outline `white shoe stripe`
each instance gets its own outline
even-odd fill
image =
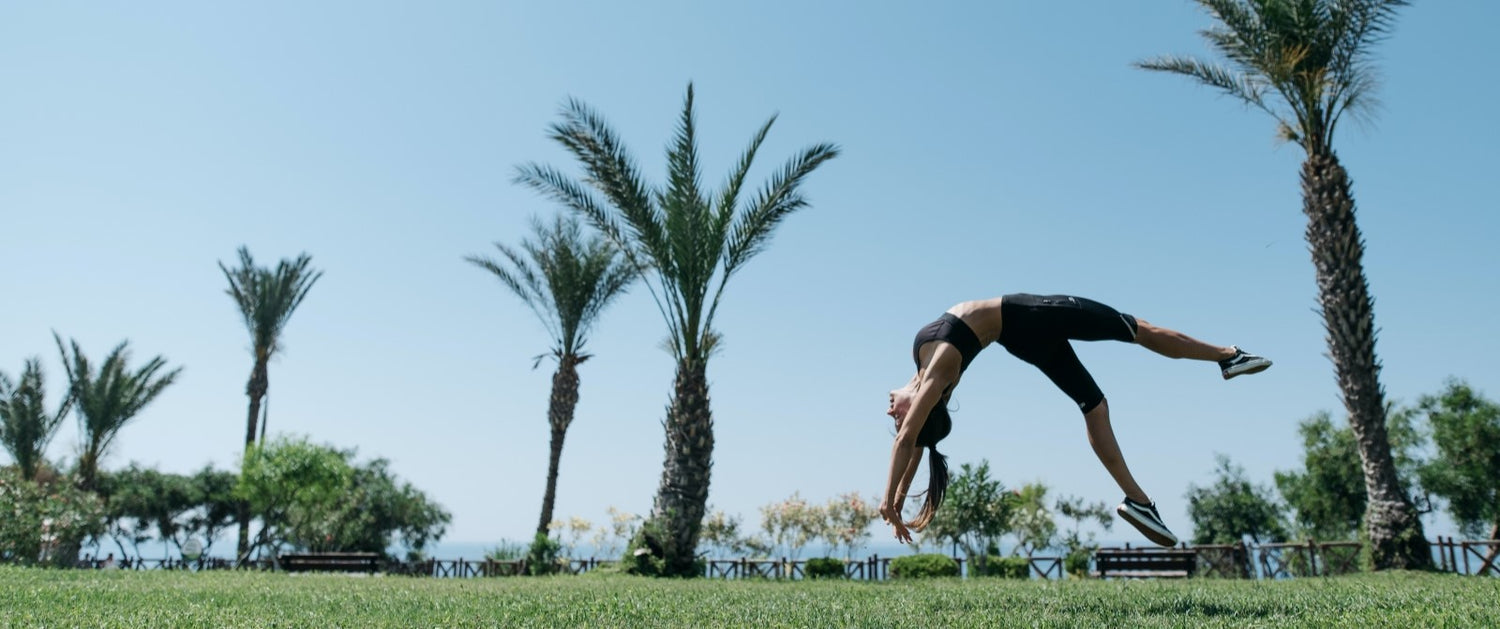
[[[1166,536],[1176,538],[1173,534],[1153,515],[1149,509],[1144,509],[1132,503],[1127,502],[1123,505],[1140,519],[1140,524],[1145,526]]]

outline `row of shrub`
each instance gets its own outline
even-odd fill
[[[897,579],[959,576],[959,564],[953,558],[940,554],[917,554],[898,557],[891,560],[889,567],[890,576]],[[1030,579],[1030,560],[1025,557],[1006,557],[990,555],[970,564],[970,575],[1019,579]]]

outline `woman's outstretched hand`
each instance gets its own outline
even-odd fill
[[[878,508],[880,514],[882,519],[893,526],[895,538],[903,544],[912,542],[912,537],[910,532],[902,521],[900,511],[888,503],[883,501]]]

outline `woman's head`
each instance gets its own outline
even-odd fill
[[[923,505],[915,518],[906,525],[913,530],[921,531],[930,523],[944,499],[949,480],[946,457],[936,450],[936,444],[951,432],[952,424],[951,416],[945,404],[940,402],[934,406],[917,437],[917,446],[928,448],[929,481]]]

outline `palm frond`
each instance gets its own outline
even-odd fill
[[[310,269],[311,257],[305,253],[292,260],[282,259],[274,270],[256,266],[247,247],[241,246],[238,251],[240,265],[232,270],[219,261],[219,266],[229,284],[227,292],[238,306],[251,337],[253,348],[258,358],[263,354],[267,359],[281,349],[281,336],[289,319],[305,298],[323,272]]]
[[[1219,26],[1211,27],[1200,32],[1215,50],[1240,67],[1254,66],[1269,43],[1266,28],[1257,10],[1242,0],[1199,0],[1199,4],[1204,7],[1217,22]]]
[[[605,238],[584,238],[577,220],[559,216],[549,225],[535,218],[531,220],[532,238],[523,239],[518,251],[499,243],[494,244],[506,257],[508,264],[475,256],[465,258],[495,275],[533,310],[551,335],[554,347],[550,355],[557,357],[580,352],[589,330],[605,306],[624,289],[636,275],[635,268],[620,257],[616,248]]]
[[[671,261],[673,306],[689,328],[697,327],[695,319],[702,315],[702,305],[715,269],[722,244],[711,227],[710,208],[700,192],[700,176],[697,154],[692,85],[689,83],[675,139],[668,149],[668,186],[657,195],[657,204],[661,211]]]
[[[788,161],[781,170],[774,174],[752,199],[748,209],[733,221],[727,245],[723,253],[723,270],[702,327],[705,343],[725,287],[730,277],[748,261],[764,249],[774,231],[787,216],[808,204],[798,191],[802,181],[823,163],[837,156],[841,152],[835,144],[821,143],[808,148]]]
[[[586,217],[632,263],[628,273],[621,268],[604,275],[603,286],[625,286],[632,276],[652,270],[647,286],[669,330],[667,349],[680,359],[703,359],[705,345],[716,337],[710,323],[728,277],[761,249],[780,220],[807,203],[795,190],[804,176],[819,164],[838,153],[831,144],[814,147],[780,173],[741,214],[740,194],[752,162],[776,117],[762,126],[730,175],[724,189],[715,194],[703,191],[698,155],[693,87],[689,84],[675,134],[667,149],[668,182],[664,188],[648,188],[618,139],[599,115],[578,100],[569,100],[562,113],[563,121],[550,126],[549,137],[559,142],[581,163],[584,173],[581,185],[552,168],[533,164],[520,168],[516,179]],[[610,206],[595,200],[587,186],[597,191]],[[717,277],[718,286],[710,301],[709,293]],[[588,266],[591,275],[600,267]]]
[[[599,114],[580,101],[571,98],[563,112],[564,122],[552,125],[551,137],[562,144],[584,164],[587,176],[585,181],[600,190],[611,201],[633,236],[632,240],[641,243],[643,249],[659,266],[667,255],[663,217],[653,203],[651,191],[645,184],[637,168],[612,130]]]
[[[1145,69],[1166,71],[1187,75],[1258,106],[1278,120],[1278,136],[1298,142],[1311,154],[1329,147],[1338,122],[1345,112],[1365,121],[1379,104],[1373,95],[1378,83],[1373,65],[1367,60],[1370,48],[1390,33],[1397,10],[1411,3],[1406,0],[1198,0],[1216,22],[1201,34],[1237,70],[1233,71],[1197,61],[1168,57],[1136,64]],[[1270,95],[1278,96],[1278,104],[1272,105]]]
[[[804,179],[823,163],[839,155],[839,148],[833,144],[821,143],[804,150],[801,154],[789,160],[779,172],[775,173],[758,194],[752,199],[749,209],[735,220],[731,228],[728,246],[724,253],[725,276],[732,274],[763,249],[773,231],[785,217],[807,204],[797,191]]]
[[[59,334],[53,334],[69,378],[69,389],[74,398],[79,419],[81,483],[86,487],[92,485],[99,461],[106,453],[121,428],[181,375],[182,367],[163,373],[167,363],[161,356],[155,357],[133,372],[128,369],[129,356],[128,341],[123,341],[111,350],[95,372],[75,339],[64,347]]]
[[[1256,77],[1246,73],[1235,71],[1229,67],[1205,62],[1195,58],[1179,56],[1162,56],[1135,63],[1136,67],[1147,70],[1172,73],[1187,76],[1265,111],[1270,112],[1264,99],[1265,84]]]
[[[509,263],[509,267],[494,259],[475,255],[465,256],[465,260],[491,273],[532,311],[543,324],[554,341],[560,344],[562,335],[560,330],[555,328],[556,312],[554,306],[531,264],[520,253],[496,241],[494,245]]]

